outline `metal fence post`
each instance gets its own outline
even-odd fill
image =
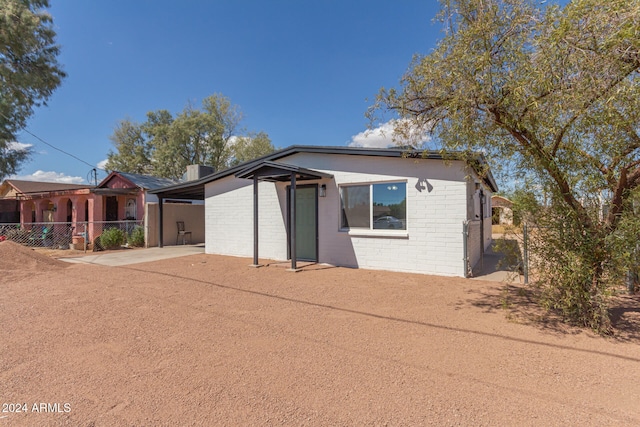
[[[83,242],[84,240],[83,246],[84,244],[84,250],[85,254],[87,250],[88,230],[88,222],[85,222],[84,225]]]
[[[640,266],[638,261],[640,253],[640,244],[637,244],[632,258],[632,264],[627,274],[627,289],[629,294],[634,294],[636,290],[636,286],[640,280],[639,268]]]
[[[468,270],[469,259],[468,254],[468,243],[469,229],[469,225],[468,221],[463,221],[463,247],[464,277],[467,278],[469,277]]]
[[[528,226],[526,222],[523,226],[523,247],[524,245],[523,252],[524,250],[523,258],[523,262],[524,284],[528,284],[529,263],[528,250]]]

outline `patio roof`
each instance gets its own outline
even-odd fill
[[[259,180],[273,182],[280,182],[291,181],[292,174],[296,174],[296,180],[304,181],[305,180],[313,180],[325,178],[332,178],[333,175],[318,171],[297,166],[265,160],[260,163],[251,166],[236,173],[235,176],[238,178],[251,179],[256,178]]]

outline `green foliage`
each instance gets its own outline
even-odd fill
[[[145,242],[145,237],[144,228],[141,226],[136,226],[131,233],[127,238],[127,243],[132,246],[136,247],[140,247],[144,246]]]
[[[57,61],[59,48],[55,43],[55,33],[51,16],[44,9],[49,6],[47,0],[0,0],[0,179],[15,172],[21,163],[28,159],[31,152],[29,148],[18,146],[13,143],[16,133],[25,127],[27,119],[33,114],[34,107],[46,105],[46,101],[60,84],[65,75]]]
[[[110,137],[117,151],[108,153],[107,169],[127,172],[140,173],[176,179],[181,178],[189,164],[197,164],[211,166],[217,171],[274,151],[268,136],[263,132],[242,136],[240,126],[242,115],[238,107],[232,104],[228,98],[218,94],[203,99],[201,110],[189,105],[174,118],[170,112],[163,110],[147,113],[147,122],[139,124],[123,119]]]
[[[129,119],[125,119],[120,122],[110,137],[111,141],[117,150],[117,154],[111,151],[108,154],[108,169],[131,173],[144,174],[149,174],[152,170],[150,158],[151,147],[144,137],[143,128],[140,124],[133,122]]]
[[[241,163],[252,160],[271,153],[275,150],[268,135],[262,131],[258,133],[236,138],[236,139],[231,147],[231,157],[230,166],[234,166]]]
[[[125,233],[118,228],[111,228],[104,230],[100,237],[100,243],[104,249],[117,249],[121,247],[125,241]]]
[[[7,176],[15,173],[19,169],[20,165],[29,159],[32,153],[31,147],[13,143],[0,139],[0,180]],[[2,117],[0,115],[0,121],[2,121]]]
[[[631,268],[631,256],[619,256],[618,250],[629,251],[628,242],[636,240],[640,231],[627,202],[640,183],[640,3],[621,0],[587,0],[570,2],[563,8],[557,5],[541,8],[540,2],[529,0],[445,0],[439,17],[445,28],[445,36],[430,54],[416,57],[398,89],[382,90],[369,114],[376,120],[380,112],[395,112],[396,133],[402,137],[422,128],[429,128],[443,148],[468,153],[481,150],[493,161],[492,170],[502,178],[519,180],[528,199],[516,213],[537,229],[534,259],[538,262],[538,282],[547,289],[549,306],[564,313],[567,318],[606,333],[610,328],[606,302],[614,287],[621,284],[622,272]]]
[[[400,219],[406,219],[406,198],[404,198],[400,203],[388,205],[390,210],[389,215],[393,216]]]
[[[601,227],[593,228],[587,226],[559,200],[550,200],[547,206],[537,200],[534,194],[521,192],[519,197],[514,197],[514,209],[528,213],[527,219],[530,277],[534,277],[534,285],[540,289],[541,303],[547,308],[561,313],[566,321],[589,327],[607,333],[610,329],[607,300],[622,279],[621,260],[618,256],[617,248],[607,245],[606,233]]]

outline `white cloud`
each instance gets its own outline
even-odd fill
[[[46,171],[38,170],[32,174],[28,175],[18,175],[10,177],[9,179],[24,180],[29,181],[52,182],[56,182],[70,184],[82,184],[86,183],[84,178],[75,176],[69,176],[62,173],[51,171]]]
[[[385,123],[378,127],[373,129],[369,129],[352,136],[349,146],[354,147],[386,148],[395,144],[392,139],[394,126],[393,121]]]
[[[410,122],[404,121],[391,120],[373,129],[369,129],[352,136],[351,140],[348,145],[352,147],[386,148],[401,145],[409,145],[418,146],[431,139],[424,130],[417,129],[413,129]],[[409,138],[401,136],[396,130],[402,129],[402,132],[409,132]]]
[[[6,143],[6,146],[8,150],[17,151],[23,151],[28,149],[32,147],[34,145],[30,144],[27,144],[14,141]]]
[[[105,159],[97,163],[97,165],[96,165],[98,169],[105,170],[108,159]]]
[[[233,135],[235,136],[231,136],[228,141],[228,146],[231,147],[232,147],[238,142],[239,138],[240,137]]]

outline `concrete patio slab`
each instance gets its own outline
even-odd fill
[[[95,264],[109,266],[120,266],[148,262],[204,253],[204,243],[197,245],[167,246],[162,248],[126,249],[106,253],[102,252],[96,252],[84,256],[64,258],[58,258],[62,261],[72,263]]]
[[[503,240],[503,236],[493,236],[493,240],[491,245],[485,252],[481,261],[474,268],[472,279],[488,281],[492,281],[508,283],[524,283],[524,277],[516,271],[520,270],[515,266],[506,261],[506,255],[498,249],[504,250],[507,249],[514,253],[518,252],[516,256],[521,263],[522,256],[519,253],[518,242],[514,240],[503,241],[499,246],[499,240]]]

